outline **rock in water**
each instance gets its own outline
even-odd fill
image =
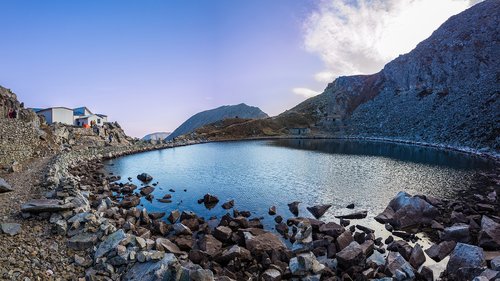
[[[375,220],[381,223],[388,223],[397,228],[405,228],[415,226],[422,224],[430,224],[432,221],[439,213],[438,209],[420,197],[411,195],[405,192],[399,192],[396,197],[391,200],[389,204],[383,212],[375,217]]]
[[[300,202],[296,201],[293,202],[289,204],[288,205],[290,212],[296,216],[298,216],[299,212],[298,205],[299,207]]]
[[[14,236],[18,234],[21,230],[21,225],[16,223],[1,223],[0,226],[1,231],[6,234],[9,234],[10,236]]]
[[[222,205],[222,208],[228,210],[226,209],[230,209],[234,207],[234,200],[231,200],[227,202]]]
[[[479,247],[467,244],[458,243],[453,251],[450,256],[450,259],[446,267],[446,271],[452,278],[454,277],[457,279],[449,279],[452,280],[469,280],[475,277],[473,276],[464,276],[463,274],[472,271],[469,269],[475,269],[482,268],[486,266],[486,262],[483,250]]]
[[[488,217],[484,215],[481,221],[481,230],[479,234],[479,246],[489,250],[500,250],[500,224],[494,221]]]
[[[153,177],[150,175],[146,173],[142,173],[137,176],[137,180],[138,179],[143,182],[149,182],[153,180]]]
[[[357,212],[345,215],[335,216],[336,218],[343,219],[361,219],[366,218],[367,214],[367,211],[361,211]]]
[[[276,208],[275,206],[271,206],[269,209],[268,213],[270,214],[268,215],[276,215],[277,211],[276,212]]]
[[[141,194],[146,196],[151,194],[155,189],[155,188],[151,186],[147,186],[142,188],[141,188],[140,192]]]
[[[0,193],[3,193],[13,191],[13,190],[10,184],[9,184],[2,178],[0,178]]]
[[[317,219],[318,219],[323,216],[326,212],[332,205],[328,204],[323,204],[325,205],[318,205],[310,207],[307,207],[307,210]]]

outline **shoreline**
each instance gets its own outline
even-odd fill
[[[190,254],[187,260],[185,256],[176,254],[176,251],[185,252],[187,246],[183,244],[189,235],[186,236],[183,231],[187,231],[185,226],[178,226],[184,223],[190,227],[194,226],[189,224],[197,221],[196,226],[208,223],[204,219],[196,215],[182,214],[184,218],[178,213],[179,221],[175,224],[160,224],[164,219],[156,218],[157,214],[150,214],[144,209],[142,212],[134,207],[130,208],[124,208],[120,202],[127,198],[127,193],[123,193],[124,197],[116,197],[110,194],[109,190],[120,190],[123,188],[113,183],[117,179],[116,175],[107,176],[93,169],[102,165],[102,161],[136,153],[211,142],[265,140],[263,138],[253,139],[206,141],[190,141],[184,142],[153,145],[149,144],[141,144],[130,147],[110,147],[90,148],[61,153],[53,157],[50,162],[47,175],[42,185],[48,190],[52,199],[57,201],[56,209],[71,203],[71,216],[54,216],[60,212],[53,213],[50,217],[50,225],[53,231],[64,233],[63,240],[68,242],[68,247],[75,248],[76,252],[74,262],[77,263],[76,259],[82,249],[87,253],[83,257],[86,263],[80,263],[79,266],[83,266],[86,270],[86,275],[95,276],[95,274],[104,274],[100,265],[104,260],[104,264],[109,264],[105,260],[116,258],[112,253],[107,253],[107,258],[94,258],[86,259],[85,257],[94,256],[94,251],[90,245],[94,246],[97,252],[113,235],[120,235],[120,241],[126,241],[122,239],[134,240],[132,244],[124,245],[128,249],[131,245],[135,245],[142,239],[155,246],[144,248],[140,248],[134,255],[133,261],[128,255],[126,258],[126,272],[133,271],[132,269],[147,264],[150,266],[154,264],[164,264],[168,262],[169,269],[173,263],[176,270],[187,271],[191,273],[192,269],[186,269],[187,263],[192,261]],[[381,243],[382,238],[376,238],[375,233],[371,230],[361,226],[361,230],[355,227],[356,220],[351,220],[354,224],[339,225],[332,222],[327,223],[319,220],[315,220],[304,218],[298,218],[294,220],[288,220],[286,224],[281,222],[277,224],[276,229],[280,229],[288,233],[289,229],[295,231],[290,233],[287,239],[293,238],[292,249],[288,249],[275,240],[273,246],[284,250],[280,255],[285,255],[284,260],[273,260],[276,266],[260,272],[259,274],[275,275],[277,274],[283,278],[296,276],[286,268],[292,267],[292,258],[306,258],[312,263],[318,262],[314,256],[306,253],[323,253],[328,254],[328,250],[320,245],[317,251],[315,247],[306,245],[322,244],[317,239],[329,233],[334,239],[336,247],[341,247],[335,251],[339,252],[346,248],[353,243],[353,252],[362,249],[364,257],[363,262],[367,257],[368,253],[393,253],[388,247],[397,247],[391,243]],[[258,219],[252,219],[245,217],[241,217],[241,214],[234,213],[233,216],[219,218],[218,226],[210,230],[206,229],[202,230],[203,235],[193,240],[196,245],[200,243],[205,243],[207,237],[211,237],[214,243],[222,243],[213,236],[216,229],[227,231],[229,229],[233,233],[248,233],[253,237],[260,237],[260,235],[265,235],[266,239],[274,239],[278,233],[272,233],[265,230],[259,230],[261,225]],[[77,229],[72,229],[75,224],[70,222],[76,217],[82,216],[80,214],[88,214],[85,216],[101,217],[100,228],[106,225],[106,231],[102,234],[103,236],[86,244],[89,242],[75,241],[75,235],[80,239],[79,235],[93,235],[92,232],[87,232],[88,224],[92,222],[85,219],[79,222]],[[135,239],[130,238],[129,234],[125,234],[124,230],[131,233],[130,227],[120,226],[116,225],[115,216],[120,217],[127,213],[135,209],[139,214],[140,227],[150,229],[150,234],[146,236],[142,237],[141,232],[136,233]],[[258,264],[263,253],[259,251],[255,252],[247,246],[250,241],[235,243],[222,239],[224,244],[217,248],[219,251],[238,248],[239,251],[252,250],[252,257],[257,258]],[[341,229],[344,236],[351,242],[346,245],[339,246],[335,232],[322,232],[320,227],[325,227],[322,225],[327,225]],[[409,241],[415,239],[415,233],[400,231],[391,232],[396,236],[397,243],[404,245],[408,244],[405,240]],[[439,208],[446,217],[451,215],[448,211],[450,204],[437,199],[428,199],[424,196],[427,203],[431,202],[440,206]],[[315,242],[312,244],[302,241],[298,247],[295,243],[301,239],[297,240],[297,233],[309,233],[310,226],[312,229],[311,236],[305,241]],[[207,267],[201,268],[197,267],[196,272],[200,272],[205,276],[221,276],[219,271],[212,272]],[[372,238],[365,240],[358,240],[356,245],[357,235],[353,235],[359,231],[365,233],[365,236]],[[279,139],[339,139],[340,138],[302,138],[279,137]],[[29,211],[24,210],[24,216],[30,219],[40,217],[36,213],[31,215],[26,215]],[[171,248],[165,249],[165,245],[152,243],[161,238],[166,240],[159,240],[167,244]],[[327,275],[335,274],[332,269],[323,268]],[[215,262],[218,258],[209,255],[208,262]],[[435,240],[438,236],[434,228],[431,233]],[[446,220],[441,222],[443,228],[452,226],[445,223]],[[158,237],[158,222],[163,231]],[[182,232],[175,231],[176,227],[184,227]],[[245,232],[251,224],[255,230]],[[102,183],[104,186],[100,187],[99,179],[107,181]],[[472,233],[472,239],[477,239],[477,233]],[[302,250],[289,252],[294,248],[299,247]],[[124,265],[119,264],[112,265],[120,268]],[[467,204],[465,196],[461,203]],[[109,196],[105,197],[99,194],[109,194]],[[140,253],[142,255],[140,259],[136,255]],[[344,268],[349,265],[344,262],[343,266]],[[145,219],[149,224],[143,225]],[[123,210],[117,214],[115,210]],[[74,231],[80,229],[80,234]],[[422,232],[429,234],[428,230]],[[193,251],[190,247],[188,253]],[[282,263],[286,261],[287,267]],[[275,137],[266,139],[278,139]],[[75,168],[77,168],[77,174],[75,174]],[[414,196],[410,198],[418,198],[420,197]],[[110,213],[115,215],[109,217]],[[498,209],[498,202],[495,208]],[[45,219],[49,218],[45,214]],[[126,215],[128,221],[130,217]],[[195,229],[190,229],[193,233]],[[267,253],[271,256],[271,251]],[[310,271],[308,274],[315,273]],[[134,279],[124,279],[127,280],[136,280]],[[278,279],[268,279],[271,280],[280,280]],[[84,247],[82,243],[88,246]],[[386,271],[385,274],[391,274]]]

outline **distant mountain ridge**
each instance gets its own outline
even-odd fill
[[[253,106],[249,106],[244,103],[234,105],[227,105],[223,106],[213,109],[200,112],[194,115],[187,120],[183,123],[167,137],[167,140],[171,140],[176,137],[182,135],[195,131],[196,129],[208,124],[228,118],[258,119],[270,117],[259,108]]]
[[[156,132],[147,135],[142,138],[142,140],[146,141],[155,140],[163,140],[167,138],[171,133],[169,132]]]

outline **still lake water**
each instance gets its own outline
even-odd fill
[[[274,225],[273,217],[267,214],[268,208],[274,204],[285,219],[291,216],[287,204],[293,201],[300,201],[300,216],[312,217],[305,207],[320,204],[333,204],[322,220],[339,222],[333,216],[360,210],[368,210],[368,218],[355,223],[363,223],[383,232],[383,226],[376,223],[371,219],[383,210],[388,203],[399,191],[403,190],[411,194],[426,194],[441,198],[451,199],[457,196],[457,191],[469,187],[473,173],[491,168],[492,164],[460,153],[431,148],[380,142],[332,140],[271,140],[267,141],[245,141],[201,144],[136,154],[108,161],[106,170],[122,177],[122,182],[126,182],[128,177],[132,177],[135,184],[142,186],[135,176],[145,171],[154,177],[153,182],[160,182],[153,193],[155,198],[151,203],[143,198],[141,204],[150,211],[189,210],[207,218],[211,216],[220,217],[228,212],[220,206],[230,199],[235,199],[235,209],[252,211],[253,217],[263,217],[266,229],[272,229]],[[207,193],[219,196],[220,202],[215,208],[208,210],[196,201]],[[155,200],[163,197],[167,192],[172,194],[173,203],[162,203]],[[344,207],[353,202],[356,206],[353,211]],[[177,191],[171,193],[169,189]]]

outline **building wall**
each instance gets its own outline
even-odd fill
[[[39,115],[43,116],[47,124],[52,124],[52,110],[43,110],[45,111],[41,111],[36,114]]]
[[[102,126],[104,123],[103,119],[96,115],[93,115],[86,118],[83,118],[75,120],[75,124],[79,125],[78,124],[77,122],[80,122],[80,125],[78,126],[89,125],[93,121],[95,121],[98,126]],[[99,124],[98,121],[98,120],[100,120]]]
[[[52,122],[58,122],[64,124],[70,125],[74,125],[73,115],[73,111],[68,109],[60,108],[55,108],[53,109],[52,110]]]

